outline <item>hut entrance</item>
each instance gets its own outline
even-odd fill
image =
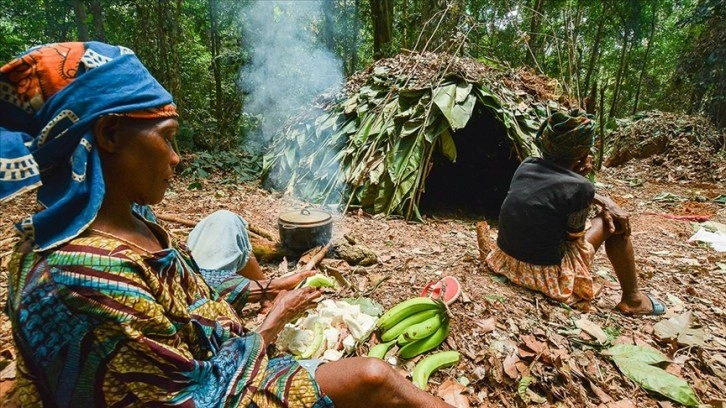
[[[466,127],[457,131],[453,136],[457,151],[457,161],[453,163],[443,156],[437,149],[432,158],[433,166],[425,182],[425,187],[420,204],[422,214],[427,213],[461,211],[476,214],[497,215],[507,192],[513,174],[520,162],[511,150],[511,143],[502,124],[482,108],[478,106]]]

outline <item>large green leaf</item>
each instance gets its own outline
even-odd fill
[[[358,94],[354,94],[353,96],[349,98],[341,104],[342,110],[343,108],[344,113],[349,114],[353,112],[357,109],[359,100],[358,99]]]
[[[629,359],[651,365],[656,365],[670,361],[663,354],[652,348],[625,344],[619,344],[603,351],[604,355],[614,358],[618,358]]]
[[[453,130],[464,128],[469,120],[476,102],[476,96],[471,94],[472,86],[468,82],[463,81],[459,83],[451,83],[435,89],[433,95],[433,101],[447,119]],[[457,100],[462,100],[458,104]]]
[[[400,138],[404,138],[413,134],[419,131],[421,127],[424,123],[424,119],[420,116],[419,118],[411,119],[405,122],[402,127],[400,133]]]
[[[374,135],[380,133],[382,123],[381,116],[375,113],[371,113],[366,116],[357,133],[353,136],[352,141],[358,146],[363,145],[367,140],[369,136]]]
[[[617,345],[607,350],[603,354],[611,356],[614,362],[623,374],[646,389],[655,392],[687,406],[698,406],[699,402],[695,394],[686,381],[654,365],[670,361],[653,348],[630,345]]]
[[[402,112],[406,111],[410,109],[418,103],[422,96],[430,92],[428,88],[423,89],[402,89],[399,93],[398,98],[399,110]]]
[[[420,160],[423,146],[421,142],[423,138],[418,136],[413,138],[398,139],[392,148],[386,154],[387,160],[388,172],[393,182],[398,183],[412,172],[416,170]]]
[[[403,202],[408,194],[413,190],[417,180],[417,176],[422,159],[425,146],[424,138],[420,133],[417,136],[398,140],[394,149],[387,154],[387,162],[389,169],[389,175],[395,186],[395,190],[388,204],[386,213],[388,213],[397,208],[399,204]]]
[[[381,176],[385,170],[385,164],[384,157],[382,156],[377,158],[372,167],[369,173],[369,178],[370,182],[374,184],[378,184]]]
[[[387,178],[387,175],[384,175],[381,180],[376,189],[376,196],[374,200],[374,204],[373,208],[375,213],[381,213],[385,212],[387,207],[394,192],[394,186],[392,182]]]
[[[451,133],[447,128],[440,134],[439,138],[441,145],[441,150],[444,156],[450,160],[451,162],[455,163],[457,158],[457,150]]]
[[[438,110],[434,110],[428,117],[425,132],[425,137],[427,142],[433,144],[437,137],[442,133],[447,130],[451,129],[448,121]]]

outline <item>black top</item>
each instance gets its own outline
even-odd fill
[[[502,205],[499,220],[498,246],[507,254],[521,261],[539,265],[559,265],[564,255],[564,243],[568,233],[575,234],[583,231],[587,220],[589,207],[595,195],[594,186],[586,178],[546,160],[539,158],[530,157],[524,160],[517,169],[511,182],[508,194]]]

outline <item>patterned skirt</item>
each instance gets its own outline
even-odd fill
[[[602,286],[594,281],[590,272],[590,268],[595,252],[594,247],[582,237],[576,240],[566,241],[565,246],[565,253],[560,265],[537,265],[517,260],[500,249],[495,242],[486,260],[489,267],[495,272],[506,277],[515,284],[541,292],[551,298],[568,304],[572,304],[584,300],[591,300],[600,293]]]

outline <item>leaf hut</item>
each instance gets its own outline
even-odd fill
[[[557,82],[522,69],[514,70],[494,60],[477,60],[436,53],[411,53],[377,61],[374,65],[352,76],[339,94],[318,99],[315,109],[308,109],[289,121],[284,130],[276,136],[264,160],[263,183],[268,188],[291,193],[308,202],[345,206],[357,205],[372,213],[403,216],[407,219],[421,219],[421,210],[440,206],[497,210],[506,193],[512,174],[521,160],[528,156],[539,154],[532,141],[540,122],[563,103],[569,105],[568,100],[557,93]]]

